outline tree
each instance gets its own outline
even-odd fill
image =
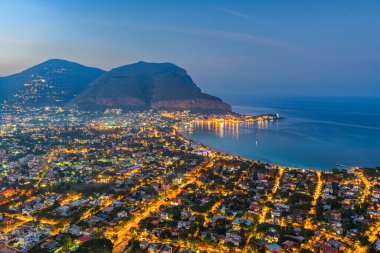
[[[338,195],[339,187],[339,183],[335,182],[333,182],[332,185],[333,191],[333,195],[336,196]]]
[[[316,211],[316,219],[319,220],[323,219],[323,205],[321,197],[319,197],[317,201],[316,208],[315,207]]]
[[[178,238],[182,240],[184,240],[188,237],[188,233],[184,230],[181,230],[179,233],[179,234]]]
[[[196,220],[197,223],[202,225],[203,223],[204,225],[205,219],[203,216],[198,216],[197,215]]]
[[[360,235],[359,234],[358,239],[361,244],[361,245],[366,246],[370,245],[369,238],[368,236],[364,235]]]
[[[108,239],[102,238],[100,239],[92,239],[85,242],[81,244],[78,248],[77,252],[80,253],[86,253],[90,252],[95,253],[112,253],[114,244]]]
[[[133,238],[128,242],[128,246],[130,246],[131,250],[136,250],[136,251],[140,249],[140,242],[134,238]]]
[[[310,237],[314,236],[315,232],[314,230],[306,229],[302,229],[301,234],[303,236],[306,238],[310,238]]]
[[[302,253],[312,253],[314,252],[308,249],[302,248],[302,250],[301,248],[299,252]]]
[[[51,252],[47,249],[41,247],[41,245],[38,245],[38,246],[30,250],[29,253],[49,253]]]
[[[172,207],[168,207],[166,210],[166,211],[171,219],[176,220],[180,220],[181,214],[181,210],[178,206],[174,206]]]
[[[297,193],[292,194],[288,199],[288,203],[293,204],[297,204],[301,202],[305,202],[310,203],[312,201],[312,197],[306,194],[300,193],[297,192]]]
[[[231,242],[227,242],[225,243],[227,247],[232,248],[234,247],[234,244]]]
[[[269,201],[267,201],[266,203],[265,201],[265,206],[269,207],[270,208],[274,208],[274,206],[273,202]]]
[[[63,239],[62,240],[62,245],[61,243],[63,251],[69,251],[72,246],[73,242],[71,237],[69,235],[65,235]]]

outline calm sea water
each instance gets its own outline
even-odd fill
[[[255,123],[250,125],[246,124],[235,125],[231,124],[225,124],[221,126],[199,125],[195,127],[195,131],[191,134],[191,138],[217,149],[245,157],[287,166],[323,169],[335,168],[337,163],[353,166],[380,166],[380,98],[250,98],[244,98],[232,98],[226,101],[231,103],[235,112],[253,115],[271,113],[278,113],[286,119],[263,124]]]

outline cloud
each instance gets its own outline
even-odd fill
[[[263,36],[254,35],[249,33],[241,32],[228,31],[212,29],[193,28],[184,26],[174,26],[151,24],[140,24],[142,23],[134,24],[131,23],[127,24],[123,24],[111,22],[105,22],[99,23],[98,21],[97,25],[111,26],[126,29],[135,29],[157,31],[172,33],[178,33],[208,37],[217,38],[234,41],[259,44],[265,46],[269,46],[287,49],[296,50],[298,46],[286,41]]]
[[[312,49],[306,48],[288,41],[271,37],[257,35],[246,32],[239,32],[228,30],[207,29],[201,28],[194,28],[186,26],[165,25],[146,23],[134,23],[104,22],[97,22],[96,25],[101,25],[122,28],[127,30],[132,29],[143,30],[147,30],[159,32],[174,33],[193,35],[212,38],[215,38],[223,40],[235,41],[243,43],[250,43],[267,47],[271,47],[293,52],[295,53],[327,60],[333,60],[330,55],[322,53]]]
[[[252,17],[243,13],[227,8],[219,6],[212,5],[213,8],[217,10],[234,16],[244,19],[248,20],[252,20]]]
[[[206,36],[211,37],[224,39],[228,40],[235,41],[250,43],[259,44],[259,45],[276,47],[291,50],[296,50],[300,48],[293,44],[286,41],[275,39],[269,37],[253,35],[254,34],[239,32],[227,31],[208,29],[199,29],[183,27],[184,28],[176,27],[161,27],[160,30],[170,32],[184,33],[186,34]]]
[[[278,39],[270,37],[255,35],[250,33],[230,31],[217,30],[213,29],[203,29],[184,27],[164,27],[160,26],[152,27],[151,25],[150,29],[159,30],[165,32],[173,32],[194,35],[200,36],[204,36],[226,40],[235,41],[243,43],[250,43],[262,46],[270,47],[279,49],[289,51],[293,53],[323,60],[336,61],[337,59],[331,55],[320,51],[308,48],[303,47],[285,40]]]

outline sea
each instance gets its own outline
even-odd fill
[[[225,100],[231,104],[234,112],[251,115],[272,114],[278,113],[283,119],[273,121],[238,124],[198,124],[194,126],[194,131],[186,133],[190,138],[219,150],[247,158],[280,165],[301,168],[309,168],[321,170],[329,170],[333,168],[345,168],[357,166],[366,167],[375,167],[380,166],[380,98],[365,97],[234,97]]]

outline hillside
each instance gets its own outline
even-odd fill
[[[96,68],[88,67],[72,62],[56,59],[52,59],[32,67],[16,74],[0,78],[0,100],[6,99],[10,104],[16,104],[24,106],[62,105],[68,102],[76,95],[82,92],[92,80],[103,74],[105,71]]]
[[[154,63],[138,62],[138,63],[127,65],[113,69],[93,81],[84,92],[73,99],[70,103],[71,107],[94,110],[117,107],[129,110],[149,109],[182,110],[187,110],[207,112],[231,112],[231,107],[220,99],[216,97],[203,93],[192,80],[185,70],[171,63]]]

